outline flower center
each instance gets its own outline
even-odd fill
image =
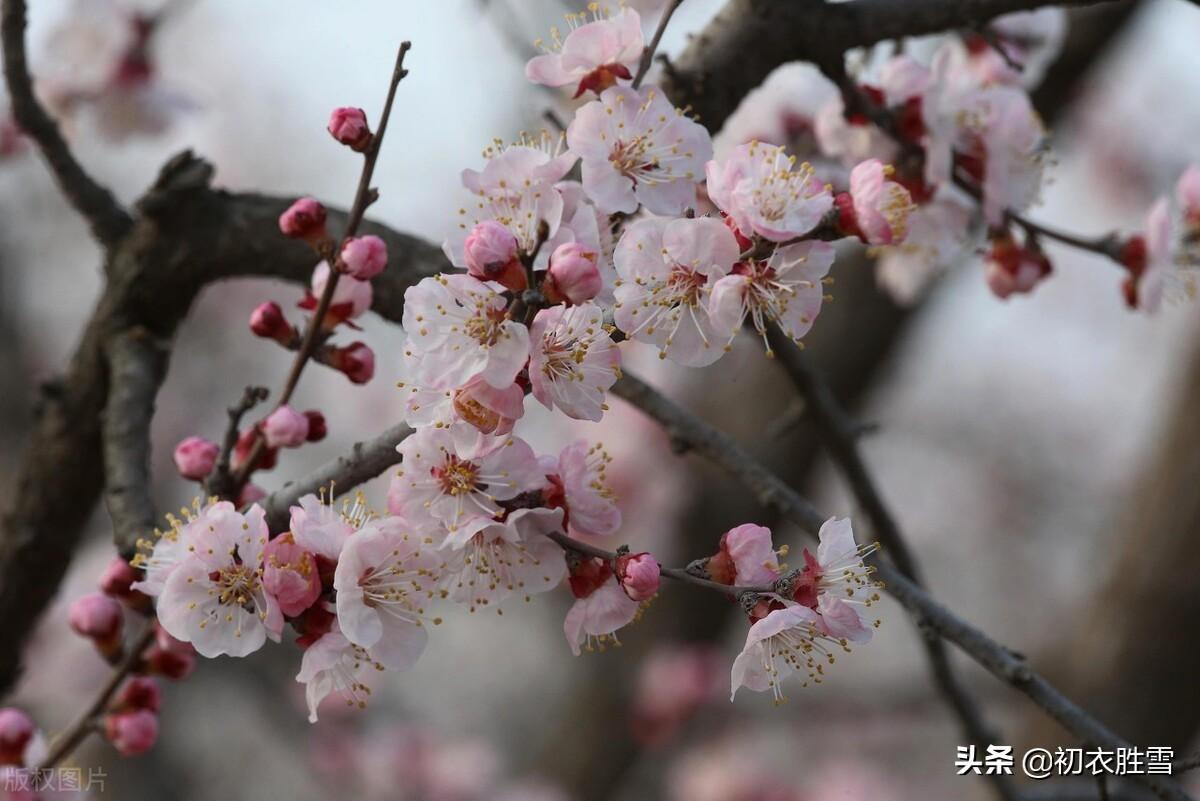
[[[448,454],[442,466],[433,468],[430,472],[438,482],[443,493],[453,496],[468,494],[476,490],[478,486],[478,470],[475,464],[469,461],[461,459],[453,454]]]
[[[221,604],[248,607],[252,605],[254,594],[259,590],[259,577],[256,570],[245,564],[237,564],[230,567],[222,568],[217,574],[214,579],[219,589],[219,599]]]

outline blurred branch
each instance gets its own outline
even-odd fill
[[[677,107],[690,105],[709,130],[718,131],[749,90],[760,85],[774,68],[789,61],[803,60],[821,63],[840,57],[847,50],[887,40],[980,25],[1003,14],[1051,5],[1089,5],[1112,0],[1070,0],[1064,3],[1050,3],[1045,0],[860,0],[830,4],[821,0],[792,0],[786,3],[769,0],[731,0],[674,61],[662,85]]]
[[[14,119],[23,131],[36,143],[67,200],[87,221],[95,237],[102,245],[112,246],[128,233],[134,222],[108,189],[96,182],[74,158],[57,125],[36,98],[27,62],[25,31],[27,24],[26,3],[22,0],[3,0],[0,21],[0,44],[3,50],[4,72],[9,91]]]
[[[652,64],[653,58],[672,16],[684,0],[669,0],[662,13],[658,24],[649,43],[644,48],[639,63],[637,71],[633,78],[632,83],[633,88],[638,88]]]
[[[150,427],[154,412],[156,395],[165,375],[169,352],[165,344],[158,342],[146,329],[136,328],[115,335],[107,347],[109,394],[103,416],[103,448],[105,483],[104,496],[107,509],[112,520],[114,542],[118,551],[127,558],[135,552],[137,539],[154,528],[157,516],[150,495]]]
[[[1080,740],[1111,749],[1132,747],[1035,673],[1020,656],[961,619],[876,553],[869,560],[889,593],[905,607],[920,625],[951,641],[1000,680],[1024,694]],[[729,436],[715,429],[628,373],[613,388],[613,392],[658,421],[672,436],[730,472],[754,492],[764,505],[775,507],[812,536],[827,519],[811,503],[759,463]],[[1169,801],[1190,801],[1190,797],[1170,778],[1157,775],[1138,775],[1131,778]]]
[[[402,460],[396,447],[412,433],[412,429],[403,423],[389,429],[371,441],[355,443],[349,452],[328,463],[301,480],[288,483],[262,501],[262,506],[266,510],[268,526],[272,533],[278,533],[288,528],[290,508],[304,495],[319,493],[322,489],[330,488],[330,498],[335,497],[335,491],[346,492],[379,475]]]

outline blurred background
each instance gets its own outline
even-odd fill
[[[1049,245],[1057,273],[1033,294],[1001,303],[985,287],[978,257],[969,258],[903,310],[877,291],[870,265],[851,253],[835,265],[836,289],[808,344],[845,401],[879,429],[864,441],[865,454],[920,559],[937,597],[1020,653],[1132,742],[1189,752],[1200,717],[1200,586],[1194,537],[1200,525],[1200,420],[1193,401],[1200,386],[1196,307],[1181,305],[1147,318],[1124,308],[1117,271],[1097,258]],[[983,781],[954,776],[957,724],[933,689],[914,626],[890,599],[876,641],[842,660],[821,687],[792,690],[785,706],[746,692],[728,703],[728,667],[746,632],[739,612],[724,600],[671,585],[616,649],[573,658],[560,630],[569,597],[552,592],[500,616],[450,609],[416,670],[391,676],[367,712],[306,722],[295,646],[267,648],[246,659],[203,660],[190,679],[166,687],[162,738],[150,755],[123,761],[98,742],[76,759],[108,772],[107,792],[123,798],[439,801],[661,798],[694,801],[776,801],[990,797]],[[543,110],[562,99],[524,81],[523,62],[567,9],[555,0],[360,0],[352,5],[278,0],[195,0],[174,4],[151,40],[154,78],[117,97],[70,96],[59,109],[78,158],[124,201],[136,199],[169,156],[188,146],[215,164],[217,185],[350,203],[359,167],[323,130],[331,106],[379,107],[398,41],[415,43],[376,178],[383,193],[371,216],[440,243],[457,207],[458,176],[490,141],[540,127]],[[1035,218],[1084,233],[1137,230],[1146,207],[1199,152],[1200,10],[1175,0],[1150,0],[1095,9],[1074,19],[1063,59],[1035,97],[1053,132],[1057,163]],[[0,370],[0,497],[6,491],[38,385],[62,369],[101,284],[99,252],[30,147],[0,137]],[[549,452],[575,436],[605,442],[626,523],[619,539],[673,564],[713,552],[720,533],[744,521],[777,527],[776,542],[803,543],[734,484],[693,457],[676,457],[655,426],[619,403],[601,425],[553,420],[531,402],[516,432]],[[290,358],[245,329],[250,310],[267,298],[292,307],[302,287],[239,281],[209,288],[180,332],[154,425],[155,495],[163,511],[190,503],[193,486],[176,477],[169,453],[185,435],[221,436],[227,407],[249,382],[279,386]],[[817,450],[779,369],[749,340],[711,369],[679,370],[630,345],[626,365],[740,440],[838,515],[855,514],[854,502]],[[108,672],[88,643],[67,633],[65,603],[90,589],[113,550],[102,511],[56,605],[34,639],[17,699],[51,732],[69,722]],[[399,331],[367,316],[364,337],[381,357],[374,382],[361,388],[320,367],[307,372],[295,405],[325,412],[331,436],[284,458],[261,482],[269,491],[399,420]],[[41,0],[31,3],[30,47],[40,90],[83,84],[111,70],[114,18],[161,9],[161,0]],[[957,656],[969,684],[1014,746],[1074,744],[1026,701]],[[721,6],[720,0],[688,0],[670,24],[662,50],[676,54]],[[662,3],[637,3],[649,27]],[[382,507],[382,482],[367,493]]]

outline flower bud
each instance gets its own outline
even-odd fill
[[[985,258],[984,269],[986,283],[997,297],[1005,299],[1013,294],[1030,292],[1052,272],[1051,263],[1042,251],[1035,247],[1018,245],[1009,234],[1005,233],[993,239],[992,247]]]
[[[250,318],[249,325],[252,332],[257,336],[274,340],[286,346],[290,345],[296,338],[296,332],[294,328],[286,319],[280,306],[273,302],[264,302],[254,309]]]
[[[328,432],[326,419],[320,411],[314,410],[308,410],[303,413],[308,420],[309,424],[307,442],[318,442],[322,440],[326,437]]]
[[[464,242],[464,257],[469,275],[483,281],[496,281],[515,292],[523,291],[528,285],[524,268],[519,259],[518,244],[516,238],[506,226],[494,220],[487,220],[476,225]]]
[[[99,580],[99,589],[108,596],[125,601],[136,607],[142,607],[147,597],[139,592],[131,589],[131,585],[141,578],[140,572],[122,557],[116,556],[107,565]]]
[[[219,455],[219,448],[217,444],[199,436],[190,436],[180,442],[175,449],[173,456],[176,467],[181,476],[187,479],[195,481],[201,481],[209,475],[213,468]]]
[[[328,124],[327,129],[334,139],[358,152],[364,152],[371,142],[372,134],[368,125],[365,113],[362,109],[353,107],[339,107],[332,111]]]
[[[144,709],[113,713],[106,716],[104,722],[104,735],[122,756],[135,756],[147,752],[155,744],[158,734],[158,719],[154,712]]]
[[[343,246],[341,252],[341,265],[346,274],[358,280],[370,280],[382,272],[387,264],[387,250],[385,242],[377,236],[368,235],[349,239]]]
[[[252,427],[241,432],[235,446],[232,460],[234,469],[239,469],[248,457],[257,439],[257,428]],[[262,451],[254,466],[254,470],[271,470],[277,465],[278,449],[269,447]]]
[[[616,561],[616,576],[626,594],[631,600],[640,601],[650,600],[658,591],[660,582],[661,569],[659,564],[650,553],[642,553],[620,556]]]
[[[268,448],[297,447],[306,441],[309,427],[308,418],[296,411],[291,406],[283,405],[272,412],[261,424],[261,429]]]
[[[320,202],[312,198],[302,198],[295,201],[279,218],[279,227],[281,232],[290,238],[303,239],[318,250],[328,239],[326,228],[327,211]]]
[[[239,508],[244,507],[262,500],[267,497],[268,493],[262,488],[257,485],[248,482],[240,489],[237,499],[237,505]]]
[[[156,623],[155,642],[146,653],[145,666],[148,673],[177,680],[182,679],[189,675],[195,667],[196,655],[192,644],[177,640]]]
[[[333,330],[338,324],[360,316],[370,308],[373,298],[373,290],[370,282],[357,280],[348,275],[341,275],[334,291],[331,303],[323,321],[322,328],[327,331]],[[331,271],[327,262],[323,261],[315,267],[311,282],[311,290],[299,304],[300,308],[311,310],[318,306],[319,299],[325,292]]]
[[[161,705],[161,692],[157,682],[152,678],[144,676],[134,676],[123,685],[114,700],[114,708],[118,711],[146,710],[157,713]]]
[[[285,534],[268,542],[263,553],[263,585],[265,590],[277,600],[284,615],[291,617],[299,616],[314,603],[321,594],[322,586],[314,555],[295,543],[290,534]]]
[[[102,593],[97,592],[81,597],[71,604],[68,615],[70,625],[75,632],[82,636],[92,639],[98,649],[107,657],[112,657],[119,653],[122,643],[123,612],[120,604],[112,598]]]
[[[603,283],[596,261],[597,254],[588,250],[581,244],[574,242],[561,245],[552,253],[546,278],[541,288],[547,299],[554,303],[580,304],[593,298],[601,291]]]
[[[323,360],[330,366],[344,373],[354,384],[364,384],[370,381],[373,377],[375,369],[375,358],[373,350],[367,345],[359,340],[347,346],[339,348],[330,348]]]
[[[0,709],[0,765],[24,766],[26,749],[36,734],[36,726],[30,717],[22,711],[12,707]]]

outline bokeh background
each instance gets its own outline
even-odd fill
[[[1200,528],[1197,307],[1180,305],[1148,318],[1124,308],[1117,271],[1099,259],[1049,245],[1057,272],[1033,294],[1001,303],[986,290],[978,258],[968,258],[911,308],[899,309],[876,290],[869,265],[851,255],[835,265],[835,300],[823,313],[808,347],[861,419],[878,424],[864,451],[941,600],[1023,654],[1135,743],[1189,749],[1200,715],[1196,532]],[[500,616],[451,609],[414,672],[392,675],[367,712],[306,723],[295,646],[269,647],[247,659],[203,661],[190,679],[167,687],[161,742],[145,757],[120,761],[102,742],[80,752],[77,763],[107,770],[107,793],[122,798],[438,801],[665,798],[692,801],[801,801],[987,797],[983,782],[953,775],[958,726],[932,688],[913,625],[889,599],[877,640],[842,660],[822,687],[794,690],[781,708],[748,693],[727,702],[728,666],[745,633],[741,616],[725,601],[671,585],[618,649],[572,657],[560,630],[569,597],[552,593]],[[542,112],[562,99],[524,82],[522,62],[566,9],[554,0],[356,0],[193,0],[178,5],[154,37],[154,94],[123,105],[79,104],[64,121],[78,158],[123,200],[135,200],[170,155],[189,147],[214,163],[218,185],[350,202],[359,167],[323,130],[331,106],[378,108],[398,41],[415,43],[376,178],[382,194],[372,217],[439,242],[453,219],[461,168],[476,165],[489,140],[540,127]],[[1040,101],[1054,133],[1057,164],[1036,218],[1082,232],[1135,231],[1148,204],[1200,150],[1200,10],[1176,0],[1146,0],[1082,14],[1070,40],[1096,56],[1052,73]],[[101,283],[99,251],[28,148],[0,160],[0,497],[5,495],[38,386],[62,369]],[[742,521],[776,525],[738,486],[692,457],[677,457],[653,425],[620,404],[602,424],[563,424],[531,405],[517,432],[548,451],[578,435],[606,443],[627,523],[620,539],[675,563],[710,553],[723,530]],[[244,327],[252,307],[267,298],[292,307],[302,287],[240,280],[208,289],[180,332],[154,426],[155,497],[164,511],[190,503],[194,487],[177,478],[169,460],[174,443],[193,432],[219,439],[227,407],[250,382],[278,386],[289,356]],[[785,379],[756,342],[739,342],[734,355],[705,370],[679,370],[631,346],[629,368],[730,432],[839,515],[856,513],[853,501],[818,452]],[[17,698],[51,732],[69,722],[106,674],[106,666],[65,624],[65,603],[89,590],[112,550],[103,513],[34,641]],[[325,411],[331,434],[324,442],[291,452],[260,482],[270,490],[397,421],[400,333],[368,315],[364,335],[380,356],[375,381],[361,388],[320,367],[306,374],[295,405]],[[33,68],[38,77],[76,79],[105,64],[103,22],[65,53],[55,31],[76,14],[110,15],[116,6],[100,0],[31,2]],[[966,679],[1012,744],[1074,745],[1024,700],[961,659]],[[672,22],[662,49],[675,53],[720,7],[719,0],[688,0]],[[778,525],[777,541],[802,544],[798,533]],[[649,23],[660,3],[642,2]],[[382,506],[383,484],[367,491]]]

